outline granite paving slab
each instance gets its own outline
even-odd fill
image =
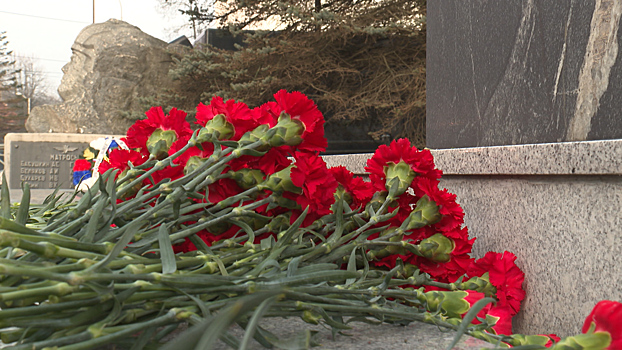
[[[419,322],[414,322],[406,326],[393,325],[389,324],[374,325],[358,322],[348,324],[354,329],[343,331],[350,336],[338,335],[333,340],[331,330],[325,327],[310,325],[299,319],[294,318],[280,319],[271,318],[263,320],[262,327],[284,339],[295,336],[299,332],[306,329],[318,331],[313,339],[321,345],[312,349],[335,350],[404,350],[408,349],[419,350],[437,350],[446,349],[451,343],[457,332],[432,325]],[[493,344],[468,336],[463,336],[453,350],[470,350],[496,348]],[[230,331],[241,339],[244,331],[237,326]],[[250,350],[266,349],[253,340]],[[231,349],[221,341],[214,349],[219,350]]]

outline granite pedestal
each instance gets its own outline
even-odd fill
[[[520,312],[514,319],[514,332],[526,334],[554,333],[564,336],[580,333],[585,318],[597,302],[604,299],[622,301],[622,147],[622,140],[595,141],[431,150],[438,168],[444,171],[440,185],[457,195],[457,201],[465,211],[465,222],[471,236],[478,237],[473,248],[473,257],[479,258],[489,251],[501,252],[509,251],[517,255],[517,265],[526,273],[524,288],[527,293]],[[364,174],[364,165],[371,154],[325,157],[328,166],[345,165],[356,173]]]

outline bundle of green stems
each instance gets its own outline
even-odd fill
[[[195,200],[206,197],[201,190],[218,179],[228,161],[259,147],[260,143],[230,144],[183,178],[151,186],[139,187],[156,171],[173,165],[172,161],[195,143],[193,138],[185,148],[163,160],[151,160],[120,175],[112,171],[103,174],[88,192],[67,197],[52,194],[43,204],[31,205],[27,184],[20,203],[11,203],[7,186],[3,180],[0,216],[0,339],[12,349],[90,349],[109,344],[131,349],[163,349],[209,348],[219,339],[235,349],[245,349],[253,338],[266,347],[283,346],[282,340],[259,326],[259,319],[267,317],[299,317],[311,324],[324,324],[339,333],[347,330],[351,321],[401,323],[420,321],[456,330],[495,343],[506,338],[484,332],[489,326],[486,322],[473,326],[443,306],[445,293],[425,292],[422,286],[434,286],[452,290],[468,289],[465,283],[440,284],[412,267],[398,263],[393,270],[377,269],[369,266],[369,252],[397,245],[417,254],[418,246],[401,242],[391,242],[392,233],[373,239],[368,238],[388,227],[377,225],[394,215],[387,212],[388,200],[359,210],[351,210],[339,194],[331,213],[307,227],[301,227],[306,211],[291,225],[287,217],[259,215],[254,209],[277,200],[276,194],[254,201],[247,200],[260,189],[258,185],[218,203]],[[208,246],[196,233],[223,223],[234,224],[243,227],[235,237]],[[197,248],[194,252],[174,254],[173,245],[189,238]],[[305,348],[312,345],[311,333],[305,331],[287,348]],[[242,339],[235,338],[227,330],[235,322],[247,331]],[[189,330],[165,342],[165,337],[179,328],[180,324],[189,324]],[[266,223],[255,230],[248,223],[255,219]]]

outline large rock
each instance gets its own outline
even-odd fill
[[[63,67],[64,75],[58,91],[64,103],[57,105],[48,105],[34,108],[26,123],[26,127],[29,132],[87,133],[124,134],[134,121],[132,117],[142,114],[144,108],[139,98],[153,96],[163,87],[170,87],[172,83],[167,73],[173,63],[172,54],[166,51],[168,44],[143,32],[139,28],[122,21],[111,19],[104,23],[99,23],[88,26],[81,31],[72,47],[73,54],[69,63]]]

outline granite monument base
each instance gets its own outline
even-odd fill
[[[553,333],[564,336],[580,333],[585,318],[597,302],[604,299],[622,301],[622,140],[596,141],[432,150],[437,167],[444,172],[441,185],[456,195],[465,212],[465,221],[471,236],[477,237],[473,250],[473,256],[479,258],[489,251],[501,252],[508,251],[516,254],[518,266],[526,273],[524,288],[527,293],[520,312],[514,319],[514,332],[528,334]],[[325,157],[329,166],[344,165],[359,174],[364,173],[363,167],[370,155],[358,155]]]

